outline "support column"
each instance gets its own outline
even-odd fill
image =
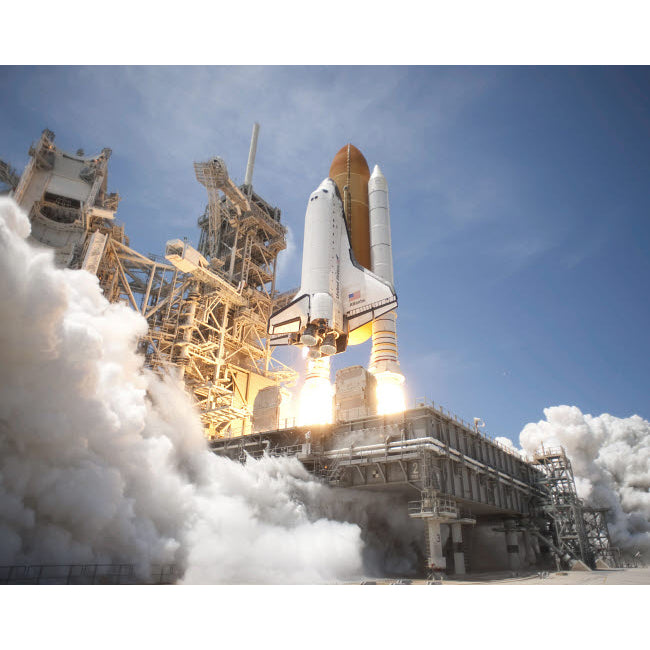
[[[427,541],[428,564],[431,571],[445,571],[446,567],[446,560],[444,554],[441,533],[441,519],[427,518],[425,521]]]
[[[536,562],[541,558],[541,550],[538,538],[534,535],[529,535]]]
[[[180,379],[184,379],[185,370],[190,361],[189,354],[189,347],[194,329],[195,316],[199,297],[197,283],[193,283],[189,288],[187,298],[184,304],[180,307],[181,311],[177,328],[177,336],[174,345],[178,349],[177,358]]]
[[[523,532],[523,541],[524,545],[525,557],[527,563],[532,566],[536,564],[537,558],[533,545],[533,537],[527,532]]]
[[[457,523],[450,524],[451,529],[454,557],[455,574],[460,575],[465,575],[465,560],[462,543],[462,524]]]
[[[505,532],[508,557],[508,563],[509,569],[515,571],[519,569],[521,565],[519,547],[517,533],[514,529],[514,523],[511,519],[505,522],[506,534]]]

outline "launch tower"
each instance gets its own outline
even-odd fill
[[[97,275],[105,297],[112,302],[124,302],[143,315],[150,328],[139,344],[148,366],[160,371],[171,370],[183,379],[197,405],[208,437],[232,436],[250,432],[253,403],[259,390],[293,382],[297,373],[274,359],[265,338],[266,321],[272,310],[288,299],[275,291],[276,258],[286,246],[286,229],[280,222],[280,212],[253,191],[251,179],[258,129],[255,125],[245,184],[238,186],[229,178],[225,163],[219,158],[195,165],[196,177],[208,189],[208,207],[198,223],[201,230],[198,250],[183,240],[168,241],[164,257],[142,254],[131,248],[123,226],[115,221],[120,196],[107,190],[109,148],[89,157],[80,150],[73,156],[54,145],[54,134],[47,129],[29,151],[31,157],[19,181],[8,164],[2,162],[2,180],[18,204],[28,213],[32,228],[31,241],[53,248],[58,266],[86,270]]]

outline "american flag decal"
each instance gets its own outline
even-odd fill
[[[348,297],[350,301],[359,299],[361,296],[361,292],[359,291],[357,291],[348,295]]]

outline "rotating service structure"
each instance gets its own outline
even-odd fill
[[[123,301],[145,317],[149,329],[138,345],[149,367],[162,372],[171,370],[181,378],[198,409],[208,437],[239,435],[250,432],[253,407],[257,394],[266,388],[293,384],[298,373],[274,358],[266,334],[266,323],[272,311],[287,303],[289,296],[279,294],[275,287],[277,255],[286,247],[286,231],[279,211],[253,190],[252,178],[259,125],[254,125],[245,183],[237,186],[230,177],[224,160],[217,157],[194,165],[196,177],[208,192],[208,206],[198,222],[200,233],[197,249],[183,239],[168,240],[164,256],[144,255],[130,247],[124,226],[115,219],[120,196],[107,190],[109,148],[96,155],[66,153],[54,144],[54,133],[46,129],[29,151],[31,157],[19,180],[9,173],[10,167],[4,162],[1,168],[15,200],[28,214],[32,227],[31,240],[53,248],[57,265],[96,274],[105,297],[112,302]]]

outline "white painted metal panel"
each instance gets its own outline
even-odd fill
[[[74,180],[59,176],[53,175],[48,183],[47,192],[69,198],[85,202],[89,195],[91,189],[90,185],[80,179]]]
[[[103,234],[97,230],[92,236],[81,268],[96,275],[103,254],[107,239],[107,235]]]
[[[88,166],[86,162],[82,160],[76,159],[60,152],[55,157],[54,161],[53,172],[56,175],[71,179],[77,179],[82,169]]]

